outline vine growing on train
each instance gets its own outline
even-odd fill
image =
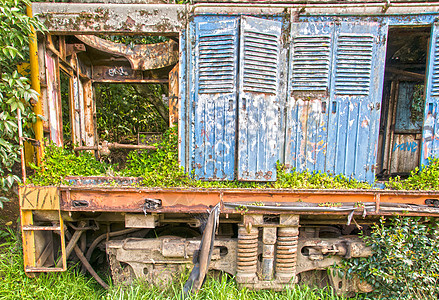
[[[31,102],[37,100],[37,93],[31,89],[29,79],[23,75],[25,67],[24,63],[28,60],[28,48],[29,36],[32,26],[37,30],[43,30],[43,26],[39,22],[32,18],[27,17],[25,13],[25,6],[30,3],[28,0],[0,0],[0,49],[0,71],[1,75],[0,82],[0,192],[5,192],[12,188],[15,183],[21,181],[14,171],[14,166],[19,160],[19,150],[17,114],[19,110],[22,111],[25,134],[29,136],[31,133],[31,124],[38,117],[32,113]],[[2,207],[2,202],[9,200],[0,193],[0,207]]]

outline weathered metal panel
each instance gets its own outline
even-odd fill
[[[196,178],[206,180],[234,180],[235,156],[236,112],[238,41],[238,19],[230,19],[200,18],[195,20],[195,49],[191,67],[194,74],[194,89],[191,93],[191,99],[194,111],[194,136],[193,145],[194,159],[192,165]]]
[[[334,29],[333,23],[311,22],[313,23],[292,23],[291,32],[289,82],[287,117],[285,163],[287,167],[300,171],[307,169],[311,171],[318,170],[325,170],[327,138],[327,122],[329,107],[329,95],[330,73],[332,62],[332,44]]]
[[[59,81],[58,75],[57,64],[56,58],[52,55],[50,51],[46,51],[45,56],[46,73],[47,87],[47,99],[49,118],[50,140],[58,146],[62,146],[63,142],[62,124],[61,115],[61,101],[58,87],[60,86]]]
[[[178,61],[178,43],[172,40],[160,43],[150,44],[131,45],[129,46],[121,43],[117,43],[103,39],[93,35],[76,35],[75,37],[86,44],[94,48],[104,52],[125,57],[130,63],[133,70],[146,70],[162,68],[176,64]]]
[[[439,115],[438,117],[439,110],[439,23],[435,23],[432,28],[432,32],[430,42],[429,62],[428,63],[427,78],[426,99],[425,103],[424,118],[421,157],[421,164],[428,164],[428,157],[439,157]]]
[[[279,133],[280,111],[279,100],[280,88],[280,75],[279,71],[282,23],[277,21],[263,19],[251,17],[242,17],[241,22],[239,104],[238,171],[238,180],[271,181],[276,180],[276,165],[279,155]]]
[[[172,33],[178,33],[184,26],[187,16],[187,6],[174,4],[173,5],[161,4],[141,4],[75,3],[32,3],[33,13],[46,27],[50,32],[73,34],[94,34],[99,31],[104,32],[113,33],[117,32],[122,33],[159,33],[164,35]]]
[[[373,182],[375,169],[381,101],[381,94],[384,71],[384,62],[387,27],[380,28],[380,23],[349,23],[341,22],[336,28],[334,47],[334,57],[331,82],[330,112],[328,122],[328,138],[326,171],[335,174],[340,174],[360,180]]]

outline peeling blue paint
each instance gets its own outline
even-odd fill
[[[256,180],[267,181],[276,179],[276,160],[284,161],[286,165],[299,171],[306,170],[342,174],[360,180],[371,182],[375,180],[375,170],[388,25],[408,25],[431,24],[436,14],[410,16],[362,17],[299,16],[300,23],[291,23],[290,60],[284,71],[278,62],[286,32],[282,30],[282,22],[251,17],[235,16],[196,16],[191,23],[186,48],[190,65],[181,70],[189,69],[186,88],[182,85],[181,96],[185,93],[184,89],[190,89],[186,100],[185,143],[186,168],[199,179],[210,180]],[[434,25],[429,67],[423,141],[418,147],[422,148],[422,162],[426,162],[428,156],[439,155],[439,120],[437,116],[439,100],[439,68],[437,64],[439,53],[438,25]],[[288,73],[286,98],[279,92],[284,83],[280,73]],[[416,145],[395,145],[395,150],[413,151]],[[280,121],[285,119],[285,134],[280,132]],[[279,157],[283,152],[280,145],[285,145],[285,157]]]
[[[421,164],[427,165],[429,157],[439,157],[439,118],[438,114],[439,106],[439,23],[435,23],[432,27],[432,31],[430,44],[429,59],[427,74],[427,84],[424,116],[423,135],[421,153]]]

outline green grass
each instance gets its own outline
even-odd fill
[[[112,299],[129,300],[152,299],[156,300],[169,299],[182,300],[182,289],[185,279],[184,275],[178,279],[164,291],[141,282],[135,285],[124,287],[110,286],[109,290],[103,290],[93,279],[78,272],[77,268],[71,267],[67,272],[43,274],[36,278],[28,278],[23,271],[23,264],[21,243],[13,233],[0,230],[0,238],[5,241],[0,245],[0,299],[72,299],[76,300],[95,299],[108,300]],[[253,291],[246,289],[239,289],[234,281],[224,277],[222,280],[208,279],[205,284],[199,292],[186,298],[191,300],[212,299],[219,300],[234,299],[239,300],[262,299],[267,300],[271,299],[290,300],[296,299],[311,300],[323,300],[342,299],[330,291],[324,290],[316,290],[306,287],[298,287],[281,292],[265,291]]]

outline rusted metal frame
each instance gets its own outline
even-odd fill
[[[392,84],[393,85],[394,83],[394,97],[391,101],[392,106],[391,111],[391,113],[389,110],[389,116],[390,124],[389,129],[390,129],[389,133],[390,137],[389,141],[388,156],[387,167],[389,174],[391,169],[392,153],[392,149],[394,142],[395,137],[395,133],[396,113],[397,106],[399,94],[399,80],[395,80]]]
[[[105,283],[95,271],[78,246],[75,244],[73,248],[73,249],[83,265],[87,270],[95,279],[104,289],[108,289],[108,285]],[[66,230],[65,234],[68,238],[72,239],[72,238],[71,234],[67,231]]]
[[[386,126],[384,134],[385,134],[383,162],[382,165],[384,166],[381,168],[389,170],[386,172],[389,172],[391,154],[389,150],[391,146],[391,136],[392,138],[391,128],[393,128],[392,122],[393,116],[394,102],[396,90],[396,86],[394,81],[392,79],[389,98],[389,102],[386,121]]]
[[[60,231],[61,229],[61,227],[59,226],[40,226],[26,225],[22,225],[22,230],[25,231],[34,231],[38,230],[45,231]]]
[[[132,80],[128,79],[130,80],[117,81],[113,80],[97,79],[93,79],[93,83],[135,83],[154,84],[165,84],[169,83],[169,79],[142,79],[136,80],[138,79]]]
[[[81,132],[81,118],[82,120],[81,112],[79,104],[78,99],[75,99],[80,97],[79,87],[79,83],[80,77],[78,71],[78,61],[76,53],[74,52],[71,57],[70,63],[73,68],[73,73],[71,77],[69,82],[70,86],[70,113],[71,111],[70,117],[72,129],[72,140],[73,144],[78,145],[82,145]],[[75,107],[78,105],[78,108]]]
[[[228,190],[219,190],[213,189],[209,190],[159,189],[152,189],[101,187],[86,187],[75,187],[61,188],[63,197],[63,210],[69,211],[73,210],[82,211],[115,211],[138,212],[143,211],[142,206],[148,198],[161,200],[163,205],[153,212],[184,212],[188,209],[195,211],[204,211],[210,205],[215,205],[219,202],[224,204],[231,203],[238,203],[244,205],[251,203],[260,202],[267,205],[271,203],[294,203],[298,201],[317,204],[334,203],[375,203],[379,202],[382,208],[383,203],[391,203],[398,204],[405,203],[421,205],[425,205],[425,200],[431,198],[439,198],[439,192],[422,192],[418,191],[408,192],[400,192],[388,191],[384,192],[355,190],[357,191],[313,190],[302,191],[292,190],[288,191]],[[72,200],[88,201],[89,205],[85,207],[72,207]],[[375,207],[367,214],[377,214]],[[69,191],[69,200],[64,194],[65,190]],[[233,214],[234,209],[226,211]],[[378,214],[386,212],[379,210]]]
[[[84,127],[85,133],[85,142],[86,146],[95,146],[95,139],[94,132],[95,134],[94,123],[94,110],[95,103],[93,97],[92,82],[89,78],[88,80],[83,80],[84,98],[84,107],[85,129]]]
[[[119,236],[135,232],[140,230],[143,228],[132,228],[128,229],[125,229],[120,231],[105,233],[96,238],[92,243],[89,248],[87,252],[85,258],[86,256],[87,261],[90,261],[92,255],[94,250],[100,242],[107,238]]]
[[[66,252],[66,260],[68,259],[71,253],[76,245],[82,234],[86,229],[79,229],[81,230],[76,230],[73,235],[74,236],[71,236],[68,244],[66,247],[65,254]],[[59,261],[56,265],[57,267],[61,267],[62,265],[62,261]]]
[[[75,55],[76,63],[77,86],[78,91],[79,117],[79,124],[80,130],[79,134],[80,140],[80,146],[81,144],[82,146],[86,139],[85,136],[86,132],[85,131],[85,119],[84,112],[85,114],[84,88],[83,83],[81,79],[81,73],[79,64],[79,60],[77,55]]]
[[[69,190],[72,191],[104,191],[115,192],[124,191],[131,192],[176,193],[174,192],[192,194],[217,194],[222,193],[224,198],[225,197],[232,195],[264,195],[271,199],[276,195],[336,195],[340,196],[353,195],[365,195],[372,196],[378,193],[384,196],[392,195],[393,196],[439,196],[439,191],[419,190],[378,190],[346,189],[342,190],[332,189],[268,189],[238,189],[216,188],[187,188],[183,187],[169,188],[152,188],[144,187],[140,188],[124,187],[86,186],[59,186],[61,191]],[[124,179],[124,177],[120,177],[120,179]],[[113,177],[106,177],[110,179]],[[98,176],[94,178],[99,178]]]
[[[126,149],[137,150],[141,149],[142,150],[154,150],[158,149],[155,146],[143,145],[120,144],[118,144],[120,143],[108,143],[108,148],[111,149]],[[93,150],[101,150],[101,146],[80,146],[74,148],[74,151]]]
[[[170,127],[174,127],[178,122],[179,118],[179,108],[178,110],[179,102],[179,68],[180,64],[178,62],[169,74],[169,125]]]
[[[56,74],[56,83],[57,81],[56,89],[58,101],[57,106],[57,116],[58,126],[61,143],[61,145],[64,145],[64,131],[62,117],[62,107],[61,84],[60,67],[61,63],[60,62],[63,58],[62,59],[62,54],[60,52],[61,56],[57,56],[55,60],[56,62],[55,68]]]
[[[131,66],[134,70],[145,70],[162,68],[177,63],[178,59],[178,45],[175,41],[171,40],[163,43],[128,46],[124,44],[112,42],[92,35],[75,35],[79,40],[92,47],[101,51],[125,57],[130,62]]]
[[[218,224],[220,211],[220,207],[219,202],[212,210],[209,214],[209,217],[205,228],[202,237],[198,254],[195,260],[194,257],[194,266],[188,279],[184,286],[183,290],[185,294],[198,291],[202,286],[210,264],[212,255],[213,248],[214,244],[215,234]]]
[[[46,75],[47,91],[46,95],[47,97],[48,117],[50,137],[51,141],[55,143],[58,146],[62,146],[63,142],[63,138],[62,134],[63,132],[62,125],[61,96],[60,91],[59,84],[60,86],[59,61],[59,57],[53,53],[51,49],[48,49],[46,44],[45,61],[45,69]]]
[[[64,40],[64,45],[60,40],[59,46],[62,52],[58,51],[54,45],[53,42],[51,34],[47,34],[46,39],[46,49],[49,49],[53,54],[57,56],[60,62],[60,67],[64,69],[67,73],[74,71],[74,67],[70,65],[70,63],[66,60],[65,51],[65,42]],[[65,38],[62,36],[58,37],[61,38]]]

